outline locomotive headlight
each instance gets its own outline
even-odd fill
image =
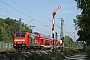
[[[24,43],[23,41],[22,43]]]

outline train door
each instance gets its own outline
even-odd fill
[[[40,45],[44,45],[44,39],[40,39]]]
[[[35,36],[31,35],[30,38],[30,42],[31,44],[35,44],[36,43],[36,39]]]

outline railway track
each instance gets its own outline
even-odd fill
[[[40,56],[43,55],[52,53],[52,51],[50,50],[11,50],[7,51],[0,51],[0,60],[17,60],[27,57],[31,56],[40,55]]]
[[[52,50],[47,50],[47,49],[46,50],[43,50],[43,49],[42,50],[39,50],[39,49],[35,50],[33,48],[32,50],[8,50],[8,51],[0,51],[0,60],[18,60],[18,59],[25,58],[25,57],[29,57],[30,56],[40,55],[41,56],[41,55],[49,54],[52,53]],[[68,48],[64,50],[69,50]],[[71,50],[71,49],[70,50]],[[72,50],[73,50],[73,49]]]
[[[32,52],[44,52],[42,51],[49,52],[53,52],[50,50],[9,50],[5,51],[0,51],[0,54],[6,54],[15,53],[19,53]]]
[[[31,50],[10,50],[4,51],[0,51],[0,54],[8,54],[13,53],[17,53],[30,52],[40,52],[44,51],[48,52],[46,51],[51,52],[53,51],[49,49],[40,49],[42,50],[37,49],[33,49]],[[64,48],[64,50],[74,50],[74,51],[79,49],[76,49]]]

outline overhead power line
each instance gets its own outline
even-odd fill
[[[22,7],[28,11],[31,12],[30,10],[23,6],[13,0],[12,0],[14,3]],[[33,18],[31,18],[37,21],[38,22],[43,25],[44,24],[39,21]],[[40,15],[38,15],[34,13],[34,14],[38,16]],[[41,17],[42,16],[40,16],[40,17]]]
[[[13,0],[12,0],[14,3],[22,7],[28,11],[31,12],[30,10],[23,6]],[[62,28],[56,24],[55,24],[58,28]],[[38,15],[34,13],[35,15],[40,16]],[[53,21],[49,19],[51,22]],[[42,17],[41,15],[40,17]],[[46,18],[45,17],[45,19],[46,19]],[[42,24],[42,23],[41,22],[41,24]],[[48,26],[47,25],[47,27],[48,27]]]
[[[2,2],[4,4],[8,6],[21,13],[24,15],[29,16],[27,17],[33,18],[24,13],[13,7],[4,2],[0,0],[0,2]]]
[[[4,2],[0,0],[0,2],[1,2],[6,5],[10,7],[19,12],[22,14],[26,15],[26,16],[31,18],[37,21],[38,22],[40,22],[30,16],[24,13],[13,7]],[[42,22],[41,24],[43,24]]]
[[[22,7],[28,11],[31,12],[30,10],[23,6],[13,0],[10,1],[12,1],[16,4]]]
[[[37,20],[26,14],[15,8],[4,2],[0,0],[0,2],[1,2],[6,5],[17,11],[22,14],[28,17],[33,19],[34,20],[35,20],[44,26],[44,24]],[[29,24],[32,20],[28,23]]]

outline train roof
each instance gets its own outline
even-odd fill
[[[38,34],[42,36],[45,38],[50,39],[51,37],[49,35],[41,34],[42,33]]]
[[[41,33],[35,32],[34,34],[38,35],[44,38],[50,39],[51,38],[50,35],[46,35]]]
[[[28,32],[14,32],[17,33],[30,33]]]
[[[31,36],[38,36],[36,34],[30,33]]]

